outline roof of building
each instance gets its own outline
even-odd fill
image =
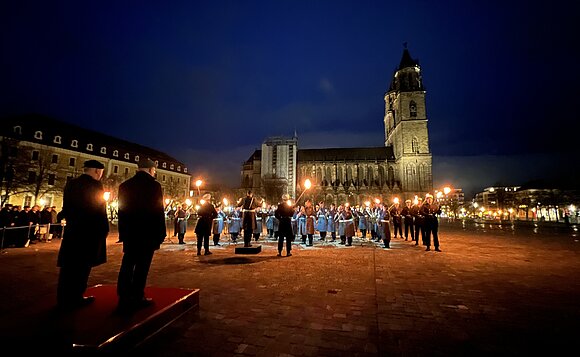
[[[132,162],[134,162],[134,156],[137,155],[148,157],[154,160],[163,161],[169,164],[174,164],[185,168],[184,164],[170,155],[148,147],[117,138],[112,136],[88,129],[47,116],[35,114],[22,115],[2,118],[1,131],[2,135],[18,139],[41,143],[46,145],[83,152],[92,155],[124,161],[124,154],[113,158],[113,151],[116,150],[123,153],[130,153]],[[78,140],[78,148],[71,149],[70,144],[72,140]],[[21,135],[16,134],[13,129],[16,125],[21,127]],[[34,136],[37,131],[42,132],[42,139],[36,139]],[[86,149],[86,145],[90,143],[96,148],[91,151]],[[54,140],[57,135],[61,137],[61,145]],[[105,154],[101,153],[100,149],[102,147],[108,148]]]
[[[419,61],[411,57],[410,53],[407,48],[405,48],[399,65],[398,70],[400,70],[404,68],[413,67],[419,65]]]

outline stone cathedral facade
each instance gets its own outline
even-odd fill
[[[306,179],[310,179],[313,186],[304,196],[318,202],[323,200],[327,203],[360,205],[378,198],[384,201],[391,201],[393,197],[398,197],[402,200],[416,196],[423,196],[433,188],[432,169],[432,155],[430,150],[428,132],[428,121],[426,109],[426,91],[423,84],[419,62],[412,58],[406,47],[399,65],[384,96],[385,107],[384,118],[384,147],[299,149],[297,136],[290,138],[269,138],[264,141],[261,150],[256,150],[242,166],[242,189],[249,189],[273,201],[283,193],[288,193],[294,197],[298,196],[305,190],[302,186]]]

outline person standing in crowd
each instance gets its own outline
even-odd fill
[[[418,245],[419,235],[421,235],[422,241],[425,245],[425,238],[423,226],[424,222],[424,218],[420,211],[422,204],[422,198],[417,198],[411,209],[411,213],[414,219],[415,237],[415,245]]]
[[[272,238],[275,236],[273,235],[274,229],[274,217],[275,211],[273,206],[270,206],[268,210],[266,221],[266,226],[267,230],[268,238]]]
[[[292,228],[293,232],[293,240],[292,238],[293,242],[298,233],[298,217],[299,211],[300,213],[299,207],[294,207],[294,210],[293,215],[291,221]]]
[[[355,228],[354,217],[352,213],[350,205],[347,204],[344,211],[343,216],[343,218],[345,222],[344,235],[346,238],[346,246],[352,246],[353,238],[355,234]]]
[[[177,224],[178,244],[187,244],[184,242],[184,238],[187,231],[187,222],[190,216],[187,204],[183,203],[175,213],[175,217],[177,220]]]
[[[414,241],[414,228],[413,223],[412,206],[412,202],[409,198],[405,202],[405,206],[401,211],[401,215],[404,219],[404,223],[405,241],[408,241],[409,233],[411,237],[411,241]]]
[[[211,255],[212,253],[209,249],[209,236],[211,235],[212,229],[213,220],[217,217],[217,211],[214,206],[211,202],[211,194],[205,194],[202,198],[204,202],[203,203],[198,211],[197,210],[198,219],[195,230],[197,237],[197,255],[201,255],[202,243],[205,251],[203,255]]]
[[[305,203],[304,209],[304,213],[306,218],[306,233],[308,240],[307,246],[313,246],[313,239],[315,227],[315,211],[311,200],[307,200]]]
[[[320,240],[326,241],[326,237],[328,224],[328,210],[326,209],[323,201],[319,202],[319,206],[318,210],[316,214],[317,218],[316,224],[316,228],[318,231],[320,235]]]
[[[256,199],[255,199],[251,190],[249,190],[245,198],[239,200],[238,207],[242,207],[242,225],[244,241],[244,247],[251,247],[251,239],[253,235],[253,232],[256,228],[256,208],[260,207],[262,202],[260,202]]]
[[[175,237],[178,235],[179,227],[179,221],[178,217],[180,214],[181,209],[182,211],[182,206],[177,206],[177,210],[175,210],[172,205],[167,212],[167,218],[172,221],[173,229],[173,237]]]
[[[225,226],[226,215],[221,208],[222,207],[218,207],[216,208],[217,214],[216,218],[214,218],[212,227],[213,239],[214,246],[220,246],[219,240]]]
[[[40,220],[40,206],[38,205],[33,205],[32,209],[29,212],[29,223],[30,227],[29,234],[29,244],[35,244],[38,239],[39,228]]]
[[[389,208],[389,213],[392,218],[393,224],[393,238],[396,239],[398,234],[401,239],[403,238],[402,227],[402,220],[400,204],[399,203],[398,198],[396,198],[394,203],[390,209]]]
[[[12,244],[13,230],[8,228],[14,227],[16,223],[15,223],[17,219],[14,213],[14,208],[12,204],[6,203],[0,212],[0,231],[2,242],[1,249],[5,246],[9,246]]]
[[[391,236],[389,210],[381,204],[377,211],[378,233],[379,239],[382,239],[385,249],[389,249],[390,247]]]
[[[97,160],[89,160],[84,162],[84,173],[78,177],[69,181],[64,189],[62,214],[67,222],[67,233],[62,239],[57,258],[57,265],[60,269],[57,286],[57,305],[61,308],[75,308],[87,305],[94,301],[94,296],[84,296],[92,267],[103,264],[107,261],[106,246],[106,241],[109,231],[109,224],[107,216],[103,185],[100,181],[104,170],[104,165]]]
[[[365,239],[368,228],[369,217],[368,208],[366,207],[360,207],[357,214],[359,218],[358,219],[358,227],[361,232],[361,238]]]
[[[293,232],[291,222],[291,220],[294,214],[294,208],[291,204],[290,197],[287,193],[282,196],[282,201],[279,203],[275,212],[275,217],[279,220],[278,235],[278,252],[277,256],[281,256],[283,248],[284,239],[286,239],[286,256],[292,256],[291,249],[293,238]]]
[[[336,239],[336,223],[338,218],[337,217],[337,212],[334,204],[331,204],[328,211],[327,230],[327,232],[330,232],[331,236],[331,242],[334,242]]]
[[[241,207],[237,207],[232,210],[230,217],[228,219],[228,230],[231,235],[232,242],[235,244],[237,243],[237,239],[241,230],[241,211],[240,213]]]
[[[433,202],[433,197],[431,194],[427,194],[424,202],[420,210],[421,213],[424,218],[424,243],[426,246],[426,251],[430,251],[431,241],[431,234],[433,237],[433,242],[435,249],[435,251],[440,252],[438,234],[438,215],[442,212],[438,204]]]
[[[254,231],[253,232],[253,237],[256,242],[258,241],[262,232],[263,228],[262,223],[263,221],[264,213],[263,213],[265,209],[264,207],[258,207],[256,210],[256,227]]]
[[[149,271],[155,251],[159,249],[167,235],[162,186],[155,180],[156,164],[150,159],[144,159],[138,162],[138,168],[135,175],[122,183],[119,187],[118,233],[123,245],[123,255],[118,277],[117,292],[119,299],[119,311],[127,311],[148,306],[154,303],[152,299],[145,296],[145,289]]]
[[[296,216],[297,220],[298,235],[300,236],[301,240],[301,244],[306,244],[307,233],[306,232],[306,217],[305,210],[304,206],[301,206]]]
[[[345,231],[346,225],[345,214],[345,210],[343,205],[339,205],[337,213],[338,219],[337,218],[338,226],[338,233],[340,240],[339,244],[341,245],[345,245],[346,243],[346,235]]]
[[[52,216],[51,212],[52,208],[49,206],[45,206],[41,212],[40,213],[40,226],[39,228],[41,236],[41,240],[44,241],[49,241],[51,240],[50,229],[50,225],[52,220]]]
[[[28,235],[29,234],[28,229],[25,229],[30,227],[29,217],[30,206],[26,205],[20,212],[18,216],[16,223],[15,221],[16,226],[23,227],[27,227],[21,229],[17,231],[17,239],[16,246],[21,247],[27,247],[28,241],[29,240]],[[59,237],[61,236],[60,231],[57,236]]]

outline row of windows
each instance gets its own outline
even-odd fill
[[[38,140],[43,140],[43,135],[42,131],[35,131],[34,138]],[[58,144],[62,144],[62,137],[57,135],[53,139],[53,143]],[[16,134],[22,135],[22,128],[19,126],[15,126],[13,129]],[[71,148],[78,148],[79,144],[78,140],[74,139],[71,142]],[[92,143],[88,143],[85,150],[93,152],[94,148]],[[100,147],[100,154],[107,155],[107,147]],[[119,150],[114,150],[112,154],[114,158],[115,157],[119,157]],[[123,157],[127,160],[130,160],[130,153],[125,153]],[[134,162],[139,162],[140,158],[138,155],[134,155]],[[166,169],[168,164],[164,161],[161,165],[162,168]],[[175,165],[170,163],[169,168],[171,170],[175,170]],[[181,172],[181,167],[179,164],[176,171]],[[187,174],[187,168],[183,168],[183,172]],[[155,164],[159,165],[158,159]]]
[[[34,171],[29,171],[28,174],[28,184],[32,184],[36,183],[39,178],[36,172]],[[55,185],[57,176],[53,173],[49,173],[47,176],[47,183],[50,187]],[[167,180],[166,175],[162,175],[162,182],[166,182]],[[67,175],[66,180],[67,184],[72,177],[71,175]],[[126,168],[125,169],[125,175],[128,175],[130,169]],[[169,182],[173,182],[173,178],[171,175],[169,178]],[[118,169],[118,166],[115,166],[114,172],[117,173]],[[181,182],[180,178],[177,178],[177,183],[180,184]]]

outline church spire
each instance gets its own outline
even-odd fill
[[[400,70],[404,68],[413,67],[419,65],[419,61],[412,58],[409,51],[407,47],[407,42],[404,42],[404,48],[403,53],[398,70]]]

